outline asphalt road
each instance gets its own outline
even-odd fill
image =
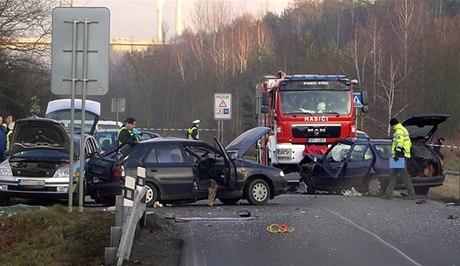
[[[178,222],[173,223],[175,236],[179,232],[184,244],[182,254],[181,265],[312,265],[460,265],[460,219],[449,219],[449,216],[460,216],[460,207],[430,200],[422,204],[397,198],[391,201],[378,198],[317,195],[286,194],[277,197],[264,206],[252,206],[243,201],[240,205],[232,206],[217,204],[210,208],[205,200],[194,204],[150,209],[156,214],[166,217],[200,219],[200,221]],[[271,224],[284,224],[296,230],[288,233],[269,233],[266,228]],[[241,217],[236,213],[243,210],[250,212],[252,220],[237,221]],[[234,217],[232,221],[223,220]],[[166,230],[161,234],[169,234]]]

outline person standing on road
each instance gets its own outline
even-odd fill
[[[192,122],[192,126],[187,130],[187,139],[199,140],[199,129],[198,131],[200,120],[197,119]]]
[[[13,116],[11,115],[7,115],[5,121],[6,132],[8,133],[14,126]]]
[[[408,196],[403,198],[406,199],[411,200],[415,199],[415,193],[411,179],[407,171],[407,162],[411,156],[410,152],[411,150],[411,141],[407,129],[395,118],[391,118],[390,123],[394,131],[393,136],[391,153],[392,151],[392,156],[396,162],[401,158],[405,159],[405,163],[403,168],[390,168],[390,178],[388,186],[382,198],[387,199],[393,199],[393,192],[397,181],[397,177],[400,175],[402,176],[402,180],[406,187],[408,191]]]
[[[441,159],[442,160],[444,160],[444,155],[441,151],[441,148],[445,140],[442,136],[441,138],[439,138],[435,141],[434,145],[433,150]]]
[[[11,139],[13,132],[15,123],[16,122],[12,121],[9,123],[8,124],[6,136],[6,144],[7,142],[6,149],[9,150],[10,148],[11,143]]]
[[[128,117],[124,122],[124,126],[119,129],[117,136],[117,138],[119,142],[119,146],[120,146],[127,143],[132,144],[137,143],[138,141],[137,136],[134,134],[136,121],[133,117]]]

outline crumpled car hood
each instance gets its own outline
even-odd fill
[[[70,140],[70,136],[60,122],[51,119],[43,118],[24,118],[16,121],[11,141],[10,156],[13,157],[17,154],[27,150],[40,149],[47,149],[58,150],[63,152],[69,154]]]

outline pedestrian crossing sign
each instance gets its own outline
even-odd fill
[[[359,108],[363,107],[362,100],[362,94],[360,93],[354,93],[353,97],[354,105],[355,108]]]

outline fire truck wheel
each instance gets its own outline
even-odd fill
[[[267,182],[261,179],[255,179],[251,181],[250,181],[246,188],[245,194],[247,199],[250,204],[257,205],[266,203],[269,200],[270,196],[270,187],[267,183]]]
[[[384,192],[384,188],[383,181],[381,177],[377,175],[372,175],[371,177],[370,175],[366,182],[366,188],[369,195],[370,196],[376,197],[380,197]]]

